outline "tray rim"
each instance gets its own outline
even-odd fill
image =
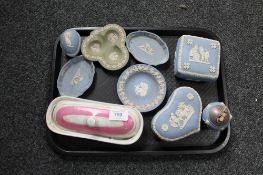
[[[135,151],[95,151],[75,151],[67,150],[63,148],[59,147],[59,145],[54,142],[52,138],[52,131],[49,130],[45,124],[46,130],[48,143],[51,145],[55,152],[62,154],[69,155],[115,155],[117,156],[126,154],[133,155],[163,155],[198,154],[211,154],[216,153],[220,151],[225,148],[230,138],[231,129],[230,125],[225,129],[227,133],[225,138],[223,142],[218,145],[217,147],[210,149],[175,150],[173,151],[155,151],[151,150]],[[167,27],[169,28],[149,27],[124,27],[125,30],[132,30],[136,31],[140,30],[151,31],[171,31],[194,32],[203,32],[213,36],[213,39],[220,41],[219,37],[216,34],[209,30],[202,28],[187,27],[175,28]],[[53,50],[53,53],[51,65],[51,74],[50,79],[51,85],[49,93],[49,103],[54,99],[53,96],[54,78],[53,74],[55,70],[56,66],[56,61],[57,49],[59,41],[59,37],[57,37]],[[222,87],[224,103],[228,106],[228,101],[226,88],[225,65],[225,60],[220,61],[220,72],[222,80]],[[79,31],[94,30],[100,27],[73,27],[72,29]],[[221,55],[223,55],[223,50],[221,47]],[[225,58],[223,56],[220,58]]]

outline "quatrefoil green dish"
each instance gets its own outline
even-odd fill
[[[124,67],[127,63],[129,59],[129,54],[127,49],[125,46],[126,34],[123,28],[120,26],[116,24],[109,24],[105,26],[97,29],[96,29],[90,33],[90,36],[86,37],[82,43],[81,50],[81,51],[83,55],[87,60],[94,61],[98,61],[105,69],[112,70],[118,70]]]

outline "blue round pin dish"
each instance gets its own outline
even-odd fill
[[[149,65],[141,64],[136,64],[126,69],[121,75],[118,80],[117,87],[117,91],[119,98],[124,105],[131,106],[137,108],[141,112],[148,112],[153,110],[159,106],[165,98],[166,92],[166,83],[164,78],[162,74],[155,68]]]
[[[147,64],[156,66],[157,65],[163,64],[167,62],[169,58],[169,51],[167,46],[165,42],[157,35],[156,34],[145,31],[135,31],[137,32],[133,32],[128,35],[126,41],[126,45],[129,51],[134,57],[137,61]]]
[[[57,81],[57,87],[61,96],[68,96],[77,97],[81,95],[91,86],[95,72],[95,67],[91,61],[88,61],[84,59],[82,55],[73,58],[68,61],[62,68],[59,74]]]

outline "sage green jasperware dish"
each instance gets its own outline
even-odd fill
[[[98,61],[105,69],[112,70],[118,70],[124,67],[127,63],[129,58],[129,54],[127,49],[125,46],[126,34],[123,28],[120,26],[116,24],[110,24],[103,27],[96,29],[90,33],[90,36],[86,37],[83,42],[81,47],[81,51],[84,57],[89,60],[92,61]]]

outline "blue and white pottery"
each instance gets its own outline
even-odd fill
[[[202,120],[211,128],[217,130],[223,130],[229,125],[231,120],[232,120],[232,116],[228,108],[224,103],[220,102],[214,102],[208,104],[203,111],[202,116]]]
[[[91,86],[95,72],[95,67],[91,61],[88,61],[83,58],[83,56],[78,56],[69,60],[62,68],[59,74],[57,81],[57,87],[61,96],[68,96],[77,97],[81,95]]]
[[[175,54],[174,67],[175,75],[180,78],[188,80],[201,81],[216,81],[219,75],[220,55],[220,44],[218,41],[210,39],[194,36],[188,35],[184,35],[179,38],[177,45]]]
[[[165,97],[166,91],[166,83],[164,78],[162,74],[158,70],[151,66],[143,64],[138,64],[130,67],[125,70],[121,75],[118,81],[117,86],[117,92],[119,97],[121,101],[124,105],[131,106],[137,108],[141,112],[147,112],[153,110],[160,105]]]
[[[129,51],[134,57],[137,61],[147,64],[156,66],[157,65],[162,64],[168,61],[169,57],[169,51],[167,46],[165,42],[157,35],[156,34],[145,31],[135,31],[137,32],[133,32],[128,35],[126,41],[126,45]]]
[[[79,53],[81,44],[81,38],[78,32],[75,31],[77,30],[71,29],[67,29],[67,30],[63,32],[60,36],[60,45],[62,49],[65,53],[67,56],[72,57],[76,56]]]
[[[170,97],[166,105],[156,114],[152,120],[152,129],[155,134],[161,139],[167,141],[175,141],[186,137],[200,131],[200,124],[202,108],[202,104],[201,99],[198,93],[193,89],[189,87],[180,87],[175,90]]]

